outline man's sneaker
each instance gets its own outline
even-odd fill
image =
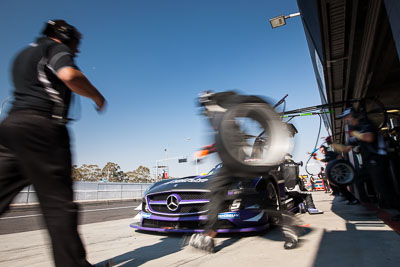
[[[189,245],[195,248],[206,251],[212,253],[214,253],[215,247],[213,238],[212,238],[209,236],[205,236],[202,234],[193,234],[190,239],[189,241]]]
[[[296,228],[291,225],[284,225],[286,224],[282,225],[282,232],[285,237],[285,241],[284,246],[285,249],[293,249],[297,247],[298,241],[298,230],[299,230],[296,226]]]
[[[324,212],[315,208],[308,208],[308,210],[307,210],[310,215],[317,214],[323,214]]]
[[[290,240],[286,240],[284,244],[284,248],[287,249],[293,249],[297,247],[298,241],[294,239],[288,239]]]
[[[190,237],[189,244],[191,246],[197,248],[200,243],[201,243],[200,238],[201,240],[204,236],[201,234],[194,234]]]

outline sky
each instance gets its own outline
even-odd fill
[[[320,98],[302,23],[300,17],[290,18],[284,27],[272,29],[268,19],[280,15],[298,12],[297,2],[293,0],[278,1],[274,0],[74,0],[67,1],[51,0],[14,0],[0,2],[0,33],[2,37],[0,44],[0,101],[11,95],[13,86],[10,77],[10,67],[15,54],[38,37],[45,23],[50,19],[63,19],[78,28],[83,37],[76,63],[82,71],[107,99],[107,107],[104,113],[98,115],[91,100],[80,96],[71,108],[77,120],[69,125],[72,143],[73,163],[79,166],[83,164],[96,164],[102,167],[108,162],[117,163],[124,172],[135,170],[140,164],[153,170],[157,163],[162,166],[164,158],[169,157],[170,175],[177,177],[206,172],[218,161],[218,157],[214,155],[195,166],[192,155],[199,147],[213,143],[207,120],[200,115],[196,102],[197,95],[206,90],[220,91],[235,90],[245,94],[266,96],[275,103],[287,93],[286,111],[320,104]],[[319,118],[315,116],[296,118],[291,121],[299,131],[292,154],[295,161],[308,161],[307,152],[313,151],[319,128]],[[321,165],[312,160],[308,169],[315,173]],[[8,101],[0,119],[4,119],[12,101]],[[188,157],[188,163],[178,163],[177,157]],[[322,129],[321,137],[327,136],[326,131]]]

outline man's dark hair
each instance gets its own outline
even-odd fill
[[[321,145],[320,148],[325,148],[323,149],[327,150],[327,147],[325,145]]]
[[[362,117],[362,113],[360,111],[353,108],[351,114],[353,117],[354,118],[356,118],[357,119]]]
[[[42,32],[42,34],[48,37],[55,38],[59,39],[61,42],[67,45],[73,40],[80,40],[82,36],[80,32],[73,26],[67,23],[66,21],[62,20],[49,20],[46,24]]]

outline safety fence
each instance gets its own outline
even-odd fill
[[[132,199],[137,199],[142,198],[145,191],[151,184],[149,183],[118,183],[78,182],[74,182],[73,186],[74,194],[74,200],[79,201],[111,200]],[[16,197],[13,201],[13,204],[31,204],[39,202],[34,187],[31,185],[24,188]]]

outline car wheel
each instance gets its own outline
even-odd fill
[[[326,168],[326,175],[330,182],[335,185],[340,187],[342,186],[346,186],[350,184],[354,181],[355,173],[353,166],[347,161],[342,159],[338,159],[329,162]]]
[[[252,176],[248,174],[260,174],[265,173],[275,167],[289,149],[291,144],[288,132],[275,111],[266,103],[253,103],[244,102],[235,105],[229,108],[223,116],[219,125],[216,137],[216,146],[220,157],[225,166],[233,170],[237,173],[242,173],[247,174],[247,177]]]

